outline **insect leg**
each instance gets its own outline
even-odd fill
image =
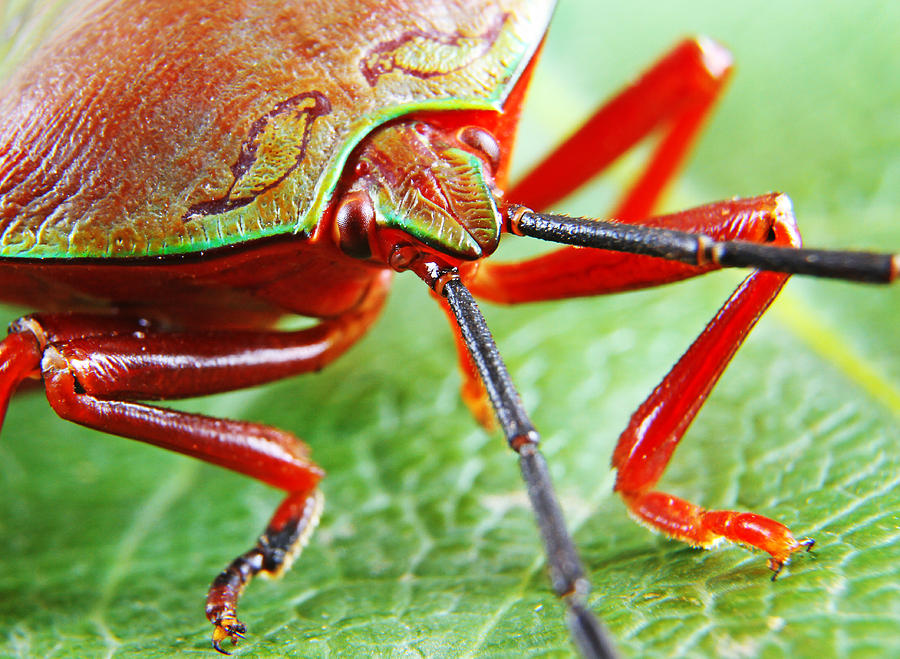
[[[247,630],[236,616],[237,602],[245,586],[258,573],[277,575],[287,567],[302,547],[315,525],[321,505],[321,497],[316,487],[324,472],[308,459],[308,449],[292,434],[259,424],[218,419],[126,401],[103,400],[82,392],[69,365],[56,348],[48,347],[43,362],[44,381],[50,404],[61,417],[92,428],[145,442],[194,457],[248,475],[287,492],[287,496],[253,549],[233,561],[214,581],[207,597],[206,614],[214,626],[213,646],[221,652],[221,641],[228,637],[235,643]]]
[[[2,426],[9,401],[19,384],[29,378],[39,378],[41,374],[41,361],[45,347],[49,343],[90,336],[105,335],[110,336],[144,330],[147,326],[143,321],[111,315],[101,316],[90,314],[63,313],[59,314],[37,314],[20,318],[9,326],[9,335],[0,344],[0,428]]]
[[[644,524],[691,544],[707,546],[722,538],[756,547],[771,554],[770,566],[776,574],[794,551],[811,546],[811,541],[797,541],[788,529],[776,521],[753,514],[730,511],[708,511],[676,497],[654,490],[679,441],[739,346],[784,285],[789,275],[775,272],[754,272],[740,285],[695,342],[633,416],[614,453],[613,465],[618,471],[616,488],[633,514]],[[768,240],[779,246],[798,247],[800,240],[793,217],[775,195],[749,200],[723,202],[647,222],[654,225],[698,231],[718,237],[730,233],[759,242]],[[580,282],[570,276],[539,292],[548,297],[560,297],[625,289],[651,284],[653,276],[661,283],[690,275],[683,264],[640,255],[618,255],[600,250],[580,249],[586,257],[574,259],[585,268]],[[497,288],[502,300],[541,299],[524,291],[534,283],[526,271],[531,262],[513,264],[504,285]],[[649,282],[644,272],[644,264],[651,268]],[[744,223],[735,221],[754,218]]]
[[[769,566],[776,575],[793,552],[812,546],[812,540],[797,541],[788,528],[776,521],[755,514],[723,510],[707,510],[677,497],[654,490],[676,447],[720,376],[749,332],[780,291],[788,276],[780,273],[755,272],[745,279],[674,367],[633,415],[627,428],[620,437],[611,462],[618,472],[615,490],[619,492],[632,514],[642,523],[670,536],[696,546],[708,547],[723,539],[755,547],[770,554]]]
[[[461,276],[475,296],[495,302],[508,304],[611,293],[655,286],[696,276],[719,268],[713,262],[700,267],[653,257],[602,250],[565,247],[537,257],[514,263],[481,262],[475,271],[462,271]],[[767,241],[776,223],[798,243],[799,237],[790,208],[779,201],[780,195],[770,194],[755,198],[724,201],[668,215],[646,218],[638,223],[643,226],[665,228],[703,234],[719,240],[741,240],[759,242]],[[476,419],[490,428],[489,405],[479,378],[474,370],[461,337],[457,334],[456,341],[460,367],[463,377],[462,396]]]
[[[15,323],[10,337],[0,345],[0,384],[11,388],[39,364],[50,404],[61,417],[115,435],[132,438],[188,455],[245,474],[288,493],[253,549],[235,559],[212,583],[207,597],[206,614],[214,626],[213,646],[222,652],[221,642],[229,637],[235,643],[246,631],[236,615],[237,602],[245,586],[257,574],[277,576],[288,567],[314,529],[322,504],[316,485],[324,473],[309,458],[307,447],[291,434],[264,425],[218,419],[131,402],[135,399],[172,398],[237,388],[320,367],[337,357],[367,329],[384,301],[384,290],[378,287],[353,312],[298,332],[158,332],[147,324],[115,317],[55,314],[30,316]]]
[[[2,426],[9,400],[17,388],[26,378],[39,375],[42,352],[40,344],[33,335],[13,333],[0,343],[0,428]]]
[[[595,112],[584,125],[507,192],[508,197],[540,211],[577,189],[654,131],[662,130],[662,137],[642,174],[620,201],[612,215],[627,222],[650,215],[659,196],[683,161],[705,118],[722,91],[731,71],[731,56],[724,48],[707,39],[693,39],[681,43],[658,62],[637,81]]]

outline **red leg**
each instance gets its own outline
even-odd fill
[[[523,262],[502,264],[482,261],[474,271],[463,271],[463,279],[474,295],[491,301],[512,304],[535,301],[612,293],[659,285],[699,275],[717,268],[713,265],[698,267],[652,257],[581,248],[567,247]],[[719,202],[669,215],[645,219],[635,224],[702,233],[716,240],[731,240],[736,239],[760,242],[767,241],[777,225],[790,237],[788,243],[799,245],[800,239],[787,197],[771,194],[760,197]],[[462,398],[478,421],[490,429],[492,417],[483,386],[470,363],[456,323],[450,322],[454,330],[462,378]]]
[[[701,49],[690,43],[681,46],[636,84],[596,114],[591,120],[512,191],[507,198],[538,208],[545,207],[578,187],[665,120],[672,122],[643,175],[621,201],[613,216],[624,221],[704,233],[717,240],[743,239],[799,246],[800,240],[786,199],[773,195],[750,200],[721,202],[660,218],[644,219],[682,160],[698,128],[727,77],[729,63],[722,57],[704,60]],[[613,465],[618,471],[616,487],[631,512],[644,523],[668,535],[694,545],[709,546],[721,538],[754,546],[771,554],[770,566],[776,574],[794,551],[811,545],[811,541],[798,542],[784,525],[759,515],[729,511],[707,511],[682,499],[653,490],[683,434],[748,332],[775,298],[788,277],[784,275],[756,272],[748,277],[669,374],[633,416],[614,453]],[[698,268],[651,258],[576,248],[563,248],[540,257],[513,264],[484,264],[477,272],[469,273],[470,288],[475,294],[499,302],[512,303],[622,291],[674,281],[709,271],[711,267]]]
[[[368,328],[383,303],[385,290],[377,288],[351,313],[299,332],[218,332],[168,333],[156,331],[147,323],[120,318],[79,315],[38,315],[20,320],[0,346],[0,387],[8,393],[40,364],[48,399],[60,417],[100,430],[190,455],[247,475],[286,491],[287,495],[254,548],[233,561],[212,583],[207,598],[207,616],[215,627],[212,642],[218,651],[224,638],[239,639],[246,629],[236,616],[237,601],[247,583],[257,574],[279,575],[289,565],[313,530],[322,504],[316,485],[324,473],[309,459],[307,447],[293,435],[267,426],[246,422],[217,419],[130,402],[134,399],[179,397],[232,389],[318,368],[337,357]]]
[[[38,314],[21,319],[12,326],[13,332],[30,333],[44,346],[52,346],[60,353],[76,376],[81,390],[99,398],[124,400],[169,399],[202,395],[243,388],[322,368],[342,354],[365,333],[382,308],[387,289],[376,285],[353,311],[302,330],[291,332],[269,331],[200,331],[178,332],[159,331],[147,322],[112,316],[97,316],[78,314]]]
[[[722,539],[757,547],[771,555],[770,566],[776,574],[794,551],[812,546],[810,540],[798,541],[783,524],[755,514],[730,511],[708,511],[682,499],[654,490],[679,441],[743,340],[780,291],[789,275],[767,272],[754,272],[739,286],[708,326],[634,415],[618,443],[611,463],[618,471],[616,487],[632,514],[641,522],[668,535],[697,546],[709,546]],[[723,202],[649,222],[683,230],[700,231],[717,239],[768,240],[778,245],[798,247],[801,240],[792,216],[776,194],[754,200]],[[552,297],[622,289],[650,283],[637,259],[652,267],[649,278],[657,277],[659,283],[680,277],[678,267],[674,271],[662,260],[623,255],[606,257],[619,260],[617,266],[608,270],[606,278],[589,269],[581,274],[585,287],[576,279],[564,278],[562,290],[541,290],[538,295]],[[528,282],[525,287],[513,286],[509,292],[498,286],[495,299],[535,299],[536,295],[527,287],[539,285],[528,278],[525,268],[535,262],[530,260],[515,272]],[[595,250],[575,250],[576,265],[596,266]],[[732,212],[740,206],[747,212]]]
[[[32,335],[24,334],[12,334],[0,343],[0,428],[4,419],[10,398],[20,384],[30,376],[36,376],[40,373],[41,348],[38,342]]]
[[[709,547],[723,539],[755,547],[770,554],[769,565],[776,575],[793,552],[812,545],[812,540],[797,541],[785,525],[756,514],[722,510],[707,510],[677,497],[654,490],[677,445],[725,368],[749,332],[777,295],[788,275],[755,271],[738,288],[689,349],[632,417],[628,427],[620,437],[611,463],[618,471],[615,489],[620,493],[631,513],[641,522],[672,537],[696,546]]]
[[[569,194],[598,173],[657,128],[666,131],[646,169],[618,205],[612,216],[623,221],[705,232],[718,239],[739,238],[756,241],[765,238],[753,230],[768,221],[764,216],[778,211],[774,196],[720,203],[659,218],[646,219],[666,185],[684,159],[701,123],[722,91],[730,70],[730,55],[719,46],[706,40],[689,40],[679,45],[639,80],[595,113],[589,121],[505,195],[509,201],[540,209]],[[498,302],[514,303],[608,293],[656,285],[696,275],[714,268],[698,268],[642,257],[568,247],[519,263],[484,262],[465,279],[473,295]]]
[[[253,549],[231,563],[214,581],[207,596],[206,615],[214,625],[213,646],[221,652],[221,641],[230,637],[233,643],[242,637],[246,629],[236,616],[237,601],[247,583],[259,572],[278,575],[299,552],[315,525],[321,508],[321,496],[315,487],[324,473],[308,459],[308,449],[293,435],[270,427],[245,422],[216,419],[129,402],[103,400],[81,392],[70,366],[56,348],[48,347],[43,362],[44,383],[51,406],[61,417],[83,425],[190,455],[256,478],[287,492],[287,496]]]
[[[507,199],[539,210],[545,208],[579,188],[656,129],[663,130],[663,136],[645,171],[620,202],[613,216],[626,222],[648,216],[662,191],[682,162],[703,120],[720,94],[731,69],[730,53],[707,39],[684,41],[661,60],[640,79],[601,108],[574,134],[537,166],[508,192]]]

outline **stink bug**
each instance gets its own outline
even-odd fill
[[[332,130],[336,130],[333,124],[328,124],[325,118],[334,114],[337,104],[330,95],[318,89],[307,89],[284,95],[252,116],[252,122],[248,119],[245,123],[241,139],[235,139],[234,149],[237,155],[229,160],[227,169],[220,167],[217,175],[221,179],[209,184],[209,193],[205,196],[179,200],[180,206],[167,197],[166,202],[171,202],[181,213],[176,215],[190,231],[196,231],[204,249],[226,249],[225,245],[212,242],[206,243],[213,232],[210,227],[218,227],[216,235],[234,236],[228,227],[240,226],[240,231],[245,231],[248,218],[240,214],[253,204],[264,204],[263,197],[271,198],[282,192],[286,181],[290,180],[292,185],[300,185],[291,178],[296,170],[293,161],[306,162],[301,158],[297,159],[297,154],[304,155],[310,144],[321,144],[314,141],[323,137],[315,135],[316,126],[325,126]],[[379,199],[379,191],[386,187],[385,181],[399,180],[404,181],[403,177],[391,178],[385,174],[378,174],[378,166],[384,162],[380,154],[388,153],[393,146],[403,144],[416,146],[421,136],[438,150],[446,154],[444,158],[458,168],[465,166],[465,153],[475,153],[481,165],[469,158],[468,162],[474,174],[468,176],[484,176],[496,175],[498,171],[491,171],[491,167],[497,168],[496,157],[493,155],[489,141],[476,131],[464,131],[465,125],[452,135],[458,140],[454,142],[444,135],[448,120],[453,128],[458,128],[449,117],[426,117],[436,121],[437,130],[423,117],[416,116],[416,124],[406,126],[401,120],[390,126],[373,121],[373,130],[376,124],[384,127],[362,137],[357,151],[347,156],[350,162],[358,163],[353,169],[352,183],[349,179],[340,179],[346,184],[346,188],[336,188],[343,197],[334,197],[347,201],[333,210],[333,223],[334,229],[327,234],[350,258],[368,257],[367,251],[377,252],[377,243],[376,236],[396,236],[391,231],[408,233],[422,230],[412,225],[401,223],[410,216],[404,215],[392,214],[379,207],[374,214],[370,214],[366,204]],[[113,295],[117,307],[138,305],[140,321],[131,326],[126,323],[130,322],[119,318],[111,321],[107,318],[103,320],[91,319],[88,328],[92,337],[96,335],[104,337],[101,345],[97,345],[90,340],[81,338],[62,338],[58,335],[68,332],[68,336],[82,332],[84,325],[75,326],[71,319],[63,321],[58,318],[28,320],[17,325],[15,336],[21,338],[9,339],[6,345],[16,355],[27,354],[27,350],[17,347],[16,342],[20,343],[30,334],[38,338],[49,333],[51,335],[47,342],[47,346],[43,346],[44,374],[49,385],[60,386],[67,377],[66,369],[78,372],[72,354],[83,354],[90,358],[97,355],[102,349],[122,352],[121,342],[140,341],[142,346],[148,346],[145,342],[150,335],[150,342],[162,337],[162,343],[170,347],[177,343],[180,348],[182,335],[172,335],[172,325],[193,328],[197,318],[196,304],[201,300],[190,297],[191,309],[191,319],[184,318],[185,302],[174,302],[170,300],[150,300],[146,297],[133,298],[122,292]],[[404,76],[433,82],[441,76],[452,76],[454,71],[452,66],[449,71],[441,70],[436,73],[432,71],[424,72],[409,64],[410,60],[406,57],[409,53],[407,47],[412,46],[419,47],[423,41],[431,40],[431,47],[438,48],[441,52],[449,51],[452,56],[448,59],[441,59],[442,63],[446,61],[455,62],[461,67],[467,66],[478,57],[484,56],[491,51],[489,44],[494,44],[499,37],[510,35],[506,30],[506,18],[501,22],[496,15],[492,16],[487,11],[486,19],[476,24],[453,24],[454,30],[447,29],[443,31],[427,30],[418,25],[407,25],[393,36],[385,36],[380,40],[373,39],[371,43],[366,45],[365,52],[353,61],[359,64],[359,76],[369,85],[375,87],[380,84],[394,83],[398,80],[403,80]],[[480,249],[488,251],[493,247],[493,238],[488,227],[478,223],[484,217],[476,213],[465,215],[466,223],[463,224],[469,236],[474,240],[474,245],[464,234],[450,234],[448,243],[446,234],[437,235],[426,233],[417,233],[417,239],[428,247],[412,252],[404,245],[395,242],[391,247],[400,247],[396,250],[391,249],[384,260],[397,269],[410,268],[433,285],[438,293],[449,289],[452,295],[463,295],[456,288],[459,283],[441,269],[444,265],[442,258],[433,255],[427,248],[437,249],[439,254],[451,260],[465,260],[473,258],[472,250]],[[117,275],[124,279],[102,281],[104,290],[116,290],[117,285],[121,286],[123,280],[133,286],[134,280],[127,279],[131,275],[139,273],[138,285],[157,276],[162,277],[166,266],[165,259],[169,253],[164,251],[154,255],[153,249],[165,249],[159,247],[160,240],[165,243],[168,235],[164,234],[162,238],[155,236],[149,231],[137,231],[135,227],[126,223],[111,230],[107,233],[98,235],[91,232],[89,227],[77,227],[73,230],[63,234],[68,240],[69,245],[74,244],[78,250],[85,250],[75,255],[69,255],[79,258],[108,258],[99,252],[90,250],[107,250],[112,258],[124,259],[139,258],[128,252],[135,245],[140,244],[142,249],[147,249],[148,257],[157,259],[152,263],[133,261],[121,261],[129,268],[128,272],[117,271]],[[95,287],[86,293],[81,282],[77,285],[72,283],[72,273],[64,268],[72,264],[52,265],[46,267],[54,269],[49,277],[44,274],[45,262],[37,263],[25,260],[31,257],[21,255],[33,247],[28,242],[28,234],[20,232],[14,234],[11,228],[9,235],[19,239],[9,241],[17,249],[24,246],[25,249],[9,256],[10,260],[21,259],[13,264],[21,271],[23,267],[32,269],[26,271],[29,278],[52,282],[47,291],[48,295],[37,304],[54,310],[63,304],[69,309],[83,309],[89,302],[93,302],[99,296]],[[211,618],[216,625],[217,643],[225,635],[233,637],[241,633],[237,622],[233,618],[233,600],[227,591],[235,587],[241,579],[246,570],[254,571],[255,561],[262,561],[264,569],[268,562],[274,560],[260,548],[246,558],[234,564],[214,586],[210,596]],[[503,375],[489,365],[485,377],[501,392],[495,397],[501,400],[499,404],[507,421],[512,418],[512,425],[505,423],[507,431],[512,427],[515,432],[509,433],[511,442],[520,451],[532,444],[532,436],[529,431],[522,431],[523,426],[527,428],[527,422],[522,419],[520,409],[513,403],[508,403],[512,398],[508,383]],[[143,367],[137,373],[124,375],[136,389],[130,389],[127,398],[143,398],[172,395],[184,395],[188,389],[192,393],[199,393],[203,389],[194,378],[179,378],[179,385],[176,392],[167,387],[149,392],[149,384],[155,384],[158,377],[165,377],[158,369],[147,376],[149,371]],[[214,312],[219,313],[214,325],[217,329],[230,324],[243,328],[245,324],[255,327],[263,321],[268,309],[264,308],[241,306],[238,315],[223,313],[231,299],[226,296],[214,299],[205,311],[207,315]],[[277,135],[282,132],[289,132],[295,136],[294,151],[275,148],[271,151],[276,156],[283,156],[288,159],[295,158],[287,166],[283,166],[279,171],[276,167],[278,175],[267,178],[254,173],[254,167],[259,161],[256,154],[266,149],[268,145],[273,144],[269,139],[275,140],[274,144],[278,147]],[[100,390],[105,385],[102,381],[99,387],[90,378],[98,373],[89,368],[87,373],[78,375],[82,378],[72,385],[71,390],[77,396],[91,396],[97,400],[116,399],[115,393],[121,393],[121,388],[111,394],[105,390],[101,395]],[[225,462],[234,468],[250,469],[253,462],[261,457],[251,450],[238,447],[237,452],[224,455],[216,450],[206,456],[216,461]],[[228,338],[194,335],[192,339],[199,339],[199,343],[193,343],[189,349],[193,358],[186,363],[188,367],[197,368],[202,361],[201,356],[194,353],[198,350],[206,350],[209,345],[213,353],[217,356],[216,347],[230,342],[235,335],[231,334]],[[556,572],[558,590],[574,589],[576,592],[580,590],[578,577],[574,577],[571,568],[572,561],[567,558],[561,562],[557,561],[553,566]],[[316,500],[302,497],[302,501],[289,500],[289,505],[281,510],[285,513],[275,518],[275,526],[280,527],[285,518],[295,521],[295,530],[299,527],[303,527],[304,514],[305,509],[301,504]],[[580,621],[575,624],[576,635],[586,636],[585,629],[591,629],[590,623],[585,619],[587,615],[578,596],[568,598]],[[87,409],[80,405],[78,400],[66,399],[59,397],[60,389],[53,389],[57,395],[53,400],[58,410],[62,407],[62,413],[84,419],[73,413],[72,409],[82,410]],[[281,263],[274,258],[282,256],[267,254],[267,259],[254,263],[249,275],[246,269],[241,274],[241,278],[256,274],[256,271]],[[277,545],[283,541],[285,546],[281,549],[297,546],[297,539],[292,537],[286,539],[277,530],[267,533],[266,541]],[[516,230],[523,233],[536,230],[527,226],[528,218],[515,212],[512,217],[502,217],[503,221],[515,222]],[[258,430],[263,435],[258,441],[269,442],[271,446],[279,446],[289,441],[279,434],[269,434],[270,431]],[[463,324],[475,322],[470,312],[465,307],[465,298],[461,302],[457,297],[454,304]],[[218,269],[215,252],[205,253],[196,257],[205,276],[209,272],[203,269],[207,263]],[[490,345],[479,341],[477,331],[474,338],[468,341],[469,346],[477,352],[486,350],[491,356]],[[111,152],[115,155],[119,146],[127,150],[128,139],[141,134],[139,130],[137,133],[126,133],[121,141],[115,143]],[[184,245],[189,247],[194,244],[190,239],[186,239],[177,244],[173,253],[186,254],[194,253]],[[787,211],[783,201],[772,198],[772,210],[786,216]],[[272,480],[276,478],[271,468],[266,467],[254,471],[255,475]],[[347,303],[341,301],[340,296],[336,299],[330,296],[325,300],[317,298],[311,302],[321,303],[326,302],[340,309],[339,305]],[[207,430],[222,431],[233,427],[225,428],[219,425],[200,421],[201,426]],[[564,537],[555,530],[548,534],[551,543],[564,543]],[[51,241],[44,240],[39,234],[33,244],[42,249],[51,247]],[[330,252],[323,252],[327,256],[317,264],[324,268],[330,266],[334,257]],[[548,493],[544,486],[532,484],[532,492],[538,492],[541,498]],[[260,341],[259,335],[242,336],[242,350],[248,341]],[[555,524],[556,514],[538,506],[544,513],[551,524]],[[130,210],[129,202],[133,199],[126,194],[122,197],[113,199],[114,202],[121,201]],[[89,289],[100,276],[97,271],[90,271],[90,280],[87,284]],[[25,287],[17,279],[9,290],[19,293]],[[151,178],[147,186],[153,191],[159,190],[158,181]],[[417,257],[422,251],[437,260],[420,261]],[[749,204],[752,209],[759,210],[759,206],[768,203],[765,199]],[[386,9],[379,18],[379,23],[390,24],[385,17],[391,12]],[[69,366],[63,367],[55,358],[58,351]],[[216,225],[216,218],[221,216],[233,224]],[[168,293],[174,296],[183,295],[184,291],[178,288],[174,288]],[[40,254],[49,259],[60,259],[59,254],[52,254]],[[335,293],[344,293],[347,297],[352,292],[343,287]],[[276,291],[269,297],[288,295],[285,291]],[[363,314],[369,314],[368,309],[364,306],[355,308]],[[63,333],[56,329],[53,323],[63,323]],[[301,470],[310,478],[314,469],[310,468]],[[210,388],[224,388],[220,379]],[[108,416],[104,416],[103,428],[109,429]],[[596,650],[596,646],[586,643],[586,651]],[[632,499],[642,493],[628,490]],[[439,108],[416,108],[421,112],[435,110]],[[499,171],[502,171],[504,154],[501,152]],[[39,227],[53,229],[49,222],[45,222]],[[785,557],[778,555],[772,558],[779,563]],[[118,379],[112,384],[117,387],[122,384],[122,379]],[[440,108],[441,112],[452,109],[460,112],[460,108]],[[484,203],[490,203],[491,199],[481,198],[482,208]],[[197,274],[197,270],[191,269],[189,274],[192,278]],[[318,307],[317,311],[322,315],[331,315]],[[256,220],[266,219],[262,210]],[[476,280],[475,275],[470,273],[469,277],[473,284]],[[146,315],[151,322],[145,325],[142,321]],[[430,269],[431,263],[438,266],[437,272]],[[315,257],[315,255],[303,253],[302,258]],[[76,408],[65,408],[64,404],[74,404]],[[72,218],[63,213],[60,217],[64,220]],[[240,375],[227,374],[229,378],[240,378]],[[342,270],[337,275],[344,273],[349,277],[349,270]],[[490,188],[491,180],[486,180],[485,188]],[[81,194],[83,188],[77,187],[74,192]],[[178,263],[190,262],[191,257],[182,257],[186,260]],[[484,171],[485,164],[488,168],[488,174],[478,173]],[[66,198],[66,205],[73,199],[71,195]],[[621,453],[617,465],[622,468]],[[305,460],[304,456],[293,456],[298,460]],[[184,166],[184,162],[179,162],[170,165]],[[170,183],[171,180],[163,178],[162,183]],[[186,450],[186,444],[180,444],[181,450]],[[715,210],[723,210],[724,206],[718,205]],[[518,17],[514,10],[507,13]],[[459,209],[458,213],[461,218],[465,214]],[[198,223],[202,225],[202,231],[196,228]],[[110,267],[113,265],[104,263],[101,267]],[[474,403],[478,404],[478,396],[474,396]],[[341,267],[351,268],[349,262]],[[535,466],[532,464],[524,468],[528,470]],[[150,7],[153,3],[144,3],[145,7]],[[227,261],[231,265],[236,265],[236,261]],[[172,16],[166,16],[166,21],[172,20]],[[16,219],[21,219],[22,215],[17,213]],[[476,203],[469,207],[480,208]],[[136,182],[138,186],[142,182],[139,178]],[[19,204],[20,199],[16,197],[14,201]],[[323,210],[323,217],[329,216]],[[135,354],[128,349],[128,355]],[[508,16],[501,12],[500,17]],[[468,279],[464,272],[463,280]],[[14,298],[15,294],[11,293],[9,297]],[[511,192],[508,199],[513,200]],[[82,215],[77,219],[86,219]],[[142,124],[135,124],[139,129]],[[148,347],[153,351],[153,344]],[[133,432],[134,425],[129,425]],[[569,554],[567,549],[562,554]],[[192,172],[194,164],[190,164]],[[142,363],[142,367],[150,365]],[[57,242],[60,235],[56,234]],[[121,332],[124,325],[125,333]],[[806,258],[803,263],[809,263]],[[141,395],[135,395],[135,390]],[[100,36],[105,32],[99,31]],[[412,18],[416,18],[414,11]],[[241,217],[235,219],[236,214]],[[389,164],[397,162],[392,160]],[[229,171],[232,176],[228,178]],[[452,112],[447,113],[452,117]],[[141,228],[146,228],[142,223]],[[423,187],[416,183],[417,187]],[[73,294],[72,288],[76,289]]]

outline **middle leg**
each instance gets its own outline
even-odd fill
[[[706,510],[687,501],[654,489],[677,445],[735,352],[786,282],[788,274],[755,271],[736,290],[681,359],[637,411],[617,444],[612,464],[618,471],[616,487],[631,513],[643,523],[663,533],[696,546],[710,546],[721,539],[752,546],[770,554],[769,566],[776,575],[794,552],[811,546],[812,540],[798,541],[788,528],[778,522],[755,514],[724,510]],[[781,196],[772,195],[754,200],[723,202],[647,222],[654,225],[703,233],[717,240],[739,238],[796,248],[801,242],[794,220]],[[575,284],[536,293],[529,287],[499,286],[503,301],[544,298],[625,289],[648,283],[638,260],[650,264],[651,276],[661,283],[706,270],[653,258],[580,249],[591,257],[599,254],[636,267],[612,268],[612,283],[588,270],[580,280],[567,278],[560,281]],[[750,214],[732,212],[737,204],[744,204]],[[526,262],[518,273],[527,279]],[[758,212],[760,207],[769,207],[767,214]],[[751,217],[749,223],[736,220]]]

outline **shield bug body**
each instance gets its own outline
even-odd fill
[[[489,400],[512,448],[517,451],[548,550],[554,589],[567,600],[576,640],[587,655],[605,651],[600,631],[585,606],[586,583],[561,519],[532,427],[465,287],[486,299],[508,303],[613,292],[686,278],[723,265],[759,266],[776,272],[753,273],[631,422],[614,455],[618,490],[639,519],[692,544],[709,545],[722,536],[767,551],[776,573],[793,552],[810,546],[778,523],[756,515],[703,510],[652,489],[685,429],[743,337],[782,286],[786,272],[891,280],[898,266],[891,256],[802,252],[787,198],[775,195],[719,203],[647,221],[647,216],[729,73],[730,62],[719,46],[694,40],[678,46],[636,84],[595,116],[580,135],[517,186],[506,186],[511,139],[530,68],[550,17],[551,3],[418,3],[402,7],[345,2],[326,9],[305,3],[204,4],[174,9],[166,2],[99,3],[72,23],[9,83],[3,102],[2,260],[0,274],[7,300],[36,306],[44,312],[18,320],[3,345],[5,389],[40,374],[53,407],[63,418],[200,457],[289,492],[256,546],[230,564],[214,581],[206,601],[216,647],[245,633],[234,611],[243,586],[257,573],[279,574],[306,540],[318,517],[320,472],[296,437],[266,426],[184,414],[137,402],[225,391],[323,367],[358,339],[380,310],[391,271],[411,270],[431,287],[458,324],[467,402],[484,422]],[[673,231],[644,231],[617,223],[577,222],[531,213],[520,202],[542,208],[568,193],[653,129],[663,126],[663,146],[612,215],[618,219]],[[505,231],[580,246],[514,265],[486,262]],[[322,319],[315,327],[290,332],[272,330],[272,323],[288,312]]]

